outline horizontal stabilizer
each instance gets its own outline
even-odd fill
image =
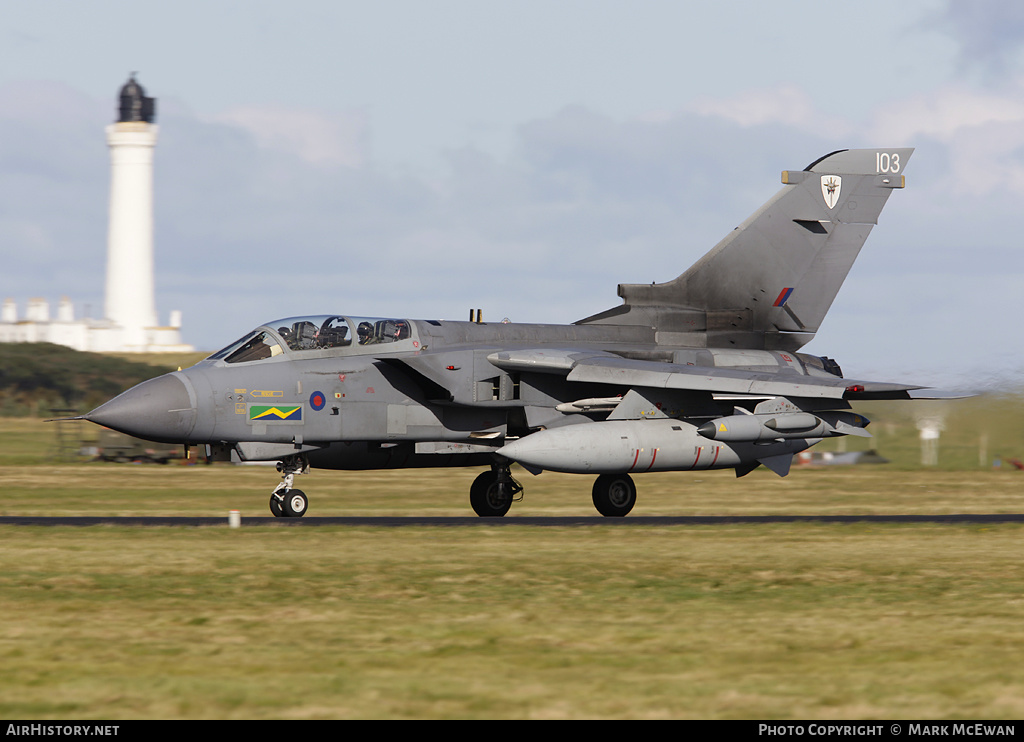
[[[909,398],[916,400],[950,400],[971,398],[978,395],[973,392],[963,392],[923,388],[909,390]]]

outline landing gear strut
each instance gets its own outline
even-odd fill
[[[292,487],[296,475],[306,473],[309,469],[308,461],[301,455],[294,455],[284,459],[277,464],[277,470],[282,473],[282,480],[273,491],[270,500],[270,510],[275,517],[303,517],[308,507],[308,499],[302,491]]]
[[[510,508],[513,501],[522,500],[523,487],[511,475],[509,467],[494,464],[490,471],[483,472],[476,478],[471,486],[470,495],[471,506],[478,516],[485,517],[500,517],[505,515]]]

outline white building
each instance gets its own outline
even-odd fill
[[[155,120],[155,99],[147,97],[133,75],[121,89],[118,120],[106,128],[107,140],[111,155],[111,180],[104,320],[75,319],[73,305],[66,296],[61,299],[54,320],[50,316],[49,302],[41,298],[30,298],[24,318],[20,318],[15,300],[6,298],[0,311],[0,342],[52,342],[80,350],[100,352],[177,352],[193,350],[192,346],[181,344],[181,312],[173,311],[167,326],[159,326],[155,307],[153,227],[153,157],[158,130]]]

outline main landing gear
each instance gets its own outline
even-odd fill
[[[622,517],[629,513],[635,504],[636,500],[636,487],[631,477],[626,474],[603,474],[598,477],[593,486],[592,497],[594,505],[601,514],[608,517]]]
[[[513,501],[521,500],[523,488],[512,476],[508,467],[494,464],[490,471],[483,472],[474,480],[470,490],[470,499],[473,510],[481,517],[500,517],[505,515],[509,510]],[[632,478],[626,474],[605,474],[598,477],[593,486],[592,497],[594,505],[600,514],[609,517],[623,517],[631,511],[636,502],[637,490]]]
[[[304,456],[300,455],[288,457],[277,463],[277,470],[282,473],[282,480],[274,490],[270,498],[270,510],[275,517],[303,517],[308,507],[308,499],[302,491],[292,487],[296,475],[308,472],[309,468],[308,462]]]
[[[505,515],[510,508],[513,501],[522,500],[523,486],[511,476],[509,467],[493,464],[490,471],[483,472],[476,478],[471,486],[470,495],[471,506],[478,516],[485,517],[500,517]]]

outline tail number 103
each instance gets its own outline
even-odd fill
[[[898,173],[901,167],[899,153],[894,153],[876,152],[876,172],[881,173]]]

